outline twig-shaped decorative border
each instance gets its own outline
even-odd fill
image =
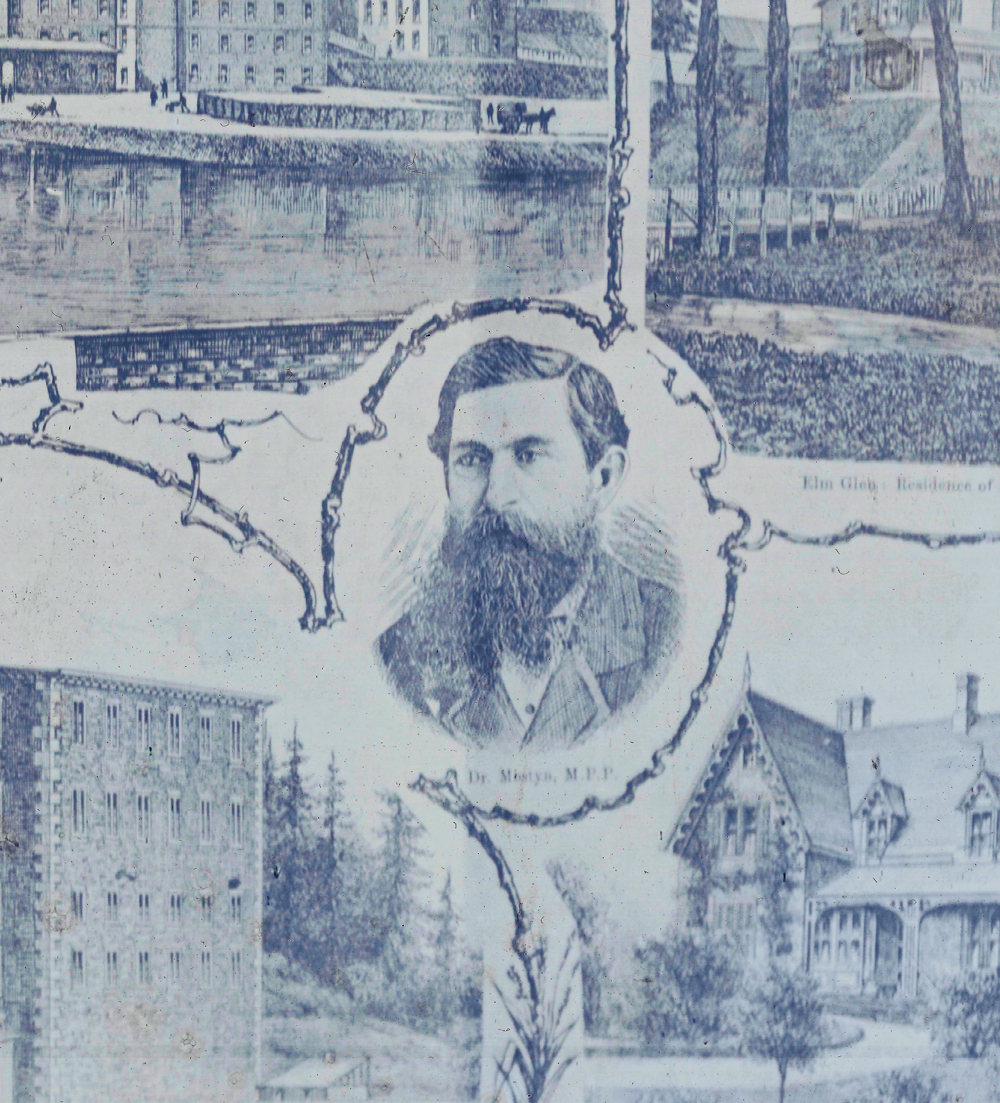
[[[723,540],[717,553],[726,564],[725,603],[701,680],[690,696],[687,709],[671,738],[653,752],[649,764],[628,780],[620,793],[609,799],[590,794],[576,808],[557,815],[547,816],[536,813],[518,813],[500,804],[477,812],[484,819],[536,827],[556,827],[578,821],[595,811],[610,812],[631,803],[640,787],[664,772],[668,761],[699,713],[717,672],[734,618],[738,580],[746,565],[740,555],[751,526],[751,517],[743,508],[720,499],[712,491],[710,481],[724,470],[727,453],[726,437],[716,408],[695,392],[678,398],[673,391],[676,373],[668,368],[664,386],[678,407],[694,405],[701,409],[713,429],[718,449],[715,461],[691,471],[699,485],[710,515],[727,511],[735,514],[739,524]],[[412,789],[423,794],[444,809],[457,815],[456,797],[465,798],[458,788],[457,775],[452,770],[442,779],[429,779],[422,774],[411,785]]]

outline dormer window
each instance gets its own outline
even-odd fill
[[[997,851],[997,830],[1000,817],[1000,782],[996,776],[990,773],[981,765],[977,778],[959,805],[959,810],[965,812],[965,850],[969,857],[976,859],[995,859]]]
[[[860,824],[860,835],[855,836],[862,855],[862,860],[867,863],[880,862],[889,846],[894,842],[908,821],[908,817],[903,790],[899,786],[880,778],[873,784],[855,813],[855,821]]]
[[[974,812],[970,814],[969,835],[969,852],[971,857],[992,857],[994,832],[993,827],[993,812]]]
[[[877,818],[870,816],[866,818],[866,853],[882,856],[888,844],[889,834],[889,822],[887,817],[881,817]]]

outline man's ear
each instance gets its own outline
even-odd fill
[[[619,446],[613,446],[608,448],[591,472],[592,485],[598,510],[602,510],[608,506],[616,495],[627,473],[629,464],[628,454],[625,449]]]

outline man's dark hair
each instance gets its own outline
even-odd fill
[[[492,339],[471,347],[454,364],[440,392],[438,423],[427,441],[431,450],[447,468],[455,406],[463,394],[511,383],[566,378],[570,418],[580,437],[588,465],[592,469],[612,445],[627,447],[629,430],[620,409],[611,383],[602,372],[584,363],[569,353],[525,343],[506,337]]]

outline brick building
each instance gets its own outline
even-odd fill
[[[327,6],[323,0],[180,0],[183,11],[183,27],[178,37],[180,44],[179,72],[183,86],[190,90],[241,91],[288,91],[297,86],[323,86],[326,82],[326,43],[330,28],[327,22]]]
[[[54,94],[76,91],[104,92],[113,91],[116,86],[116,53],[112,47],[98,42],[55,42],[50,40],[0,39],[0,70],[4,84],[15,87],[20,93]]]
[[[121,91],[144,90],[166,78],[171,89],[289,91],[297,85],[325,85],[327,37],[342,27],[330,23],[343,15],[344,5],[336,0],[6,0],[7,32],[13,42],[20,38],[62,53],[54,74],[68,77],[60,83],[47,83],[44,90],[84,92],[97,90],[89,67],[76,73],[76,54],[83,47],[114,52],[114,87]],[[14,86],[20,91],[34,91],[17,78]],[[353,9],[348,29],[355,27]]]
[[[0,859],[0,1011],[13,1042],[13,1103],[80,1103],[141,1098],[150,1102],[243,1097],[259,1079],[262,887],[261,758],[267,697],[89,673],[0,667],[0,791],[3,849]]]
[[[678,820],[669,845],[687,861],[685,880],[708,861],[712,871],[706,923],[736,943],[750,959],[766,951],[760,923],[765,888],[758,874],[772,856],[779,831],[787,842],[787,875],[792,881],[789,959],[811,973],[827,991],[860,997],[913,999],[932,996],[941,983],[969,971],[1000,969],[1000,715],[978,712],[979,677],[966,673],[957,677],[955,709],[951,715],[915,723],[873,726],[873,700],[863,696],[839,701],[837,727],[825,725],[748,689]]]

